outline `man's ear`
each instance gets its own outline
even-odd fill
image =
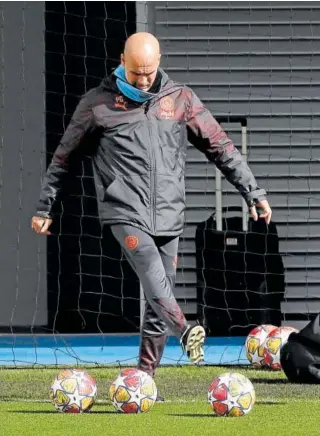
[[[125,61],[124,54],[121,54],[121,59],[120,57],[121,63],[121,65],[124,66],[125,65]]]

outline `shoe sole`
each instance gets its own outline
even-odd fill
[[[196,326],[190,330],[187,341],[186,347],[186,351],[191,362],[194,363],[198,363],[204,360],[204,353],[203,346],[205,339],[206,334],[204,328],[201,326]]]
[[[165,401],[165,399],[161,397],[157,397],[156,400],[157,403],[164,403]]]

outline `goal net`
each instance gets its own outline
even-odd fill
[[[159,37],[162,53],[161,65],[172,78],[191,87],[223,126],[237,147],[242,150],[261,188],[266,189],[273,211],[273,227],[254,227],[238,193],[193,146],[188,147],[186,174],[186,223],[180,242],[175,295],[189,322],[193,324],[199,321],[207,327],[206,364],[248,364],[243,343],[250,330],[258,324],[290,325],[298,329],[319,312],[319,210],[320,174],[318,170],[320,129],[317,105],[319,86],[317,75],[320,68],[320,39],[317,2],[232,2],[48,2],[44,4],[2,2],[0,12],[0,219],[2,288],[0,297],[1,365],[134,364],[137,360],[143,298],[139,282],[109,230],[100,226],[90,152],[95,137],[88,138],[83,151],[73,154],[61,201],[56,205],[51,237],[42,238],[32,233],[29,222],[39,195],[40,182],[81,95],[94,87],[117,66],[126,38],[136,31],[147,30]],[[186,363],[177,339],[169,336],[162,364]]]

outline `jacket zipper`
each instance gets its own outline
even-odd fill
[[[154,148],[152,144],[152,136],[150,127],[149,123],[147,123],[150,142],[151,156],[152,161],[151,164],[151,183],[150,190],[152,202],[152,207],[151,224],[153,233],[156,234],[156,194],[155,196],[156,190],[156,162]],[[144,112],[149,122],[148,114],[148,112],[150,105],[151,101],[148,101],[145,106],[144,108]]]
[[[153,234],[156,235],[156,194],[156,183],[157,179],[156,170],[156,162],[154,148],[152,145],[152,133],[148,122],[148,130],[150,142],[151,154],[152,161],[151,172],[151,185],[150,189],[152,201],[152,215],[151,217],[152,223],[151,222]],[[169,95],[173,93],[178,89],[175,86],[170,89],[171,92],[167,92],[170,90],[167,90],[161,93],[155,99],[147,101],[144,107],[144,114],[149,121],[148,112],[150,107],[156,103],[160,99],[165,96]]]

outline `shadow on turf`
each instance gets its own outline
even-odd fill
[[[256,401],[256,404],[263,405],[274,405],[287,404],[287,402],[283,401],[275,401],[269,400],[271,401],[265,400],[267,401]]]
[[[195,418],[193,417],[202,418],[220,418],[220,416],[216,415],[215,415],[212,413],[201,414],[197,413],[169,413],[168,416],[183,417],[190,417]],[[274,401],[270,400],[270,401],[265,400],[267,401],[257,401],[256,404],[263,405],[268,405],[272,406],[282,404],[287,404],[286,402]]]
[[[202,414],[196,413],[169,413],[168,416],[183,417],[192,417],[201,418],[221,418],[217,415],[215,415],[212,413]]]
[[[250,377],[250,381],[253,383],[260,384],[290,384],[288,380],[286,379],[276,379],[264,378],[260,378]]]
[[[54,410],[47,411],[41,410],[24,410],[26,411],[20,410],[12,410],[7,412],[11,413],[30,414],[60,414],[60,413]],[[118,412],[117,411],[113,411],[103,410],[99,411],[95,410],[96,411],[91,411],[87,413],[83,413],[83,415],[100,414],[118,414]],[[63,415],[62,412],[61,415]]]

